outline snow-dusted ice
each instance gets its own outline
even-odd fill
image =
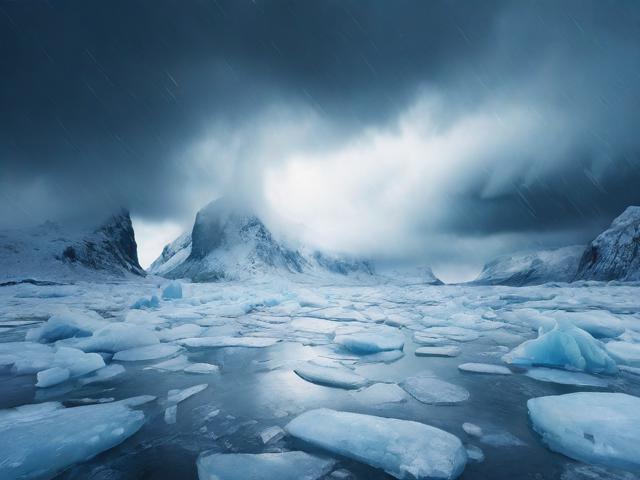
[[[323,365],[313,362],[307,362],[300,365],[294,369],[295,373],[302,378],[313,383],[334,387],[348,389],[354,389],[362,387],[369,383],[367,379],[342,366],[331,366]]]
[[[461,474],[465,467],[467,459],[466,451],[458,438],[451,434],[437,428],[417,422],[325,409],[318,409],[305,412],[291,421],[285,428],[289,434],[325,450],[363,462],[381,469],[398,479],[455,479]]]
[[[499,375],[510,375],[512,372],[506,367],[502,365],[498,365],[481,363],[466,363],[458,365],[458,369],[465,372],[478,373],[490,374]]]
[[[540,434],[544,443],[553,450],[573,458],[584,462],[631,469],[635,471],[640,471],[640,451],[638,447],[640,440],[640,398],[622,393],[581,392],[562,395],[541,397],[530,399],[527,404],[534,429]]]

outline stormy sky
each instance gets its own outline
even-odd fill
[[[447,280],[469,279],[492,256],[510,251],[587,242],[629,204],[640,204],[640,2],[632,1],[278,1],[0,0],[0,227],[21,226],[49,219],[80,222],[98,218],[123,205],[132,211],[143,263],[149,264],[165,242],[191,226],[196,210],[220,195],[234,195],[253,207],[280,236],[330,250],[372,257],[385,264],[427,262]]]

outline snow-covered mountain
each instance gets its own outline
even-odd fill
[[[67,227],[56,223],[48,222],[34,228],[0,231],[0,283],[29,280],[48,281],[69,281],[80,279],[114,276],[121,277],[130,274],[144,276],[145,272],[138,264],[137,247],[130,217],[127,211],[123,210],[111,216],[97,227]]]
[[[328,272],[345,275],[356,273],[371,275],[374,269],[368,262],[335,257],[317,251],[309,252],[291,248],[276,240],[266,226],[255,214],[225,198],[221,198],[209,204],[198,212],[191,234],[184,234],[165,247],[160,257],[151,266],[148,272],[170,278],[189,278],[197,282],[215,281],[226,279],[238,279],[257,274],[273,272],[300,273]]]
[[[518,253],[498,257],[486,264],[477,278],[471,283],[489,285],[501,285],[518,286],[542,284],[549,282],[571,282],[575,277],[579,262],[584,250],[584,246],[576,245],[553,249],[534,252]]]
[[[575,279],[607,281],[611,280],[632,281],[640,280],[640,206],[630,206],[612,222],[611,226],[592,241],[587,247],[580,261]]]

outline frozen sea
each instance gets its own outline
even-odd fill
[[[0,409],[57,401],[67,409],[90,405],[105,405],[142,395],[156,397],[134,408],[144,413],[144,424],[120,443],[88,459],[33,478],[88,479],[197,479],[197,457],[205,452],[250,454],[304,451],[336,462],[321,478],[392,479],[386,472],[284,434],[260,434],[278,431],[300,414],[320,407],[424,423],[455,435],[470,452],[482,451],[483,461],[468,460],[461,479],[640,479],[635,469],[583,463],[550,450],[532,427],[527,408],[529,398],[578,392],[618,392],[640,397],[640,370],[635,370],[634,345],[640,344],[640,286],[593,283],[551,284],[535,287],[436,286],[346,281],[336,285],[324,280],[295,282],[271,277],[242,283],[182,284],[182,298],[161,298],[168,281],[153,277],[135,282],[38,286],[28,284],[0,287]],[[505,363],[501,357],[524,342],[537,337],[539,328],[568,311],[590,328],[597,319],[597,332],[609,321],[615,338],[599,337],[598,343],[623,342],[628,358],[616,358],[616,364],[629,366],[611,375],[568,372],[560,369],[532,371],[533,367]],[[63,347],[100,353],[106,366],[83,375],[73,360],[60,360],[54,352]],[[70,370],[57,385],[36,388],[37,372],[55,366],[50,378],[57,379],[61,369]],[[414,354],[419,347],[455,347],[456,356]],[[43,364],[20,369],[32,348],[37,348]],[[420,401],[421,396],[402,385],[417,385],[439,401]],[[125,324],[122,335],[104,340],[111,323]],[[43,330],[49,317],[72,318],[51,330]],[[482,365],[508,367],[512,374],[497,374]],[[463,423],[474,424],[482,434],[466,434]],[[74,437],[74,425],[65,424],[65,439]],[[147,339],[133,347],[131,337]],[[477,364],[471,372],[458,365]],[[137,302],[155,295],[160,301]],[[150,308],[131,309],[136,302]],[[49,424],[54,438],[56,423]]]

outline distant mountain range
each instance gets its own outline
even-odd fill
[[[476,280],[469,283],[491,285],[508,285],[517,286],[541,284],[549,282],[569,282],[581,280],[612,281],[640,281],[640,207],[630,206],[612,222],[609,228],[600,234],[586,246],[572,246],[534,252],[517,253],[499,257],[487,263]]]

